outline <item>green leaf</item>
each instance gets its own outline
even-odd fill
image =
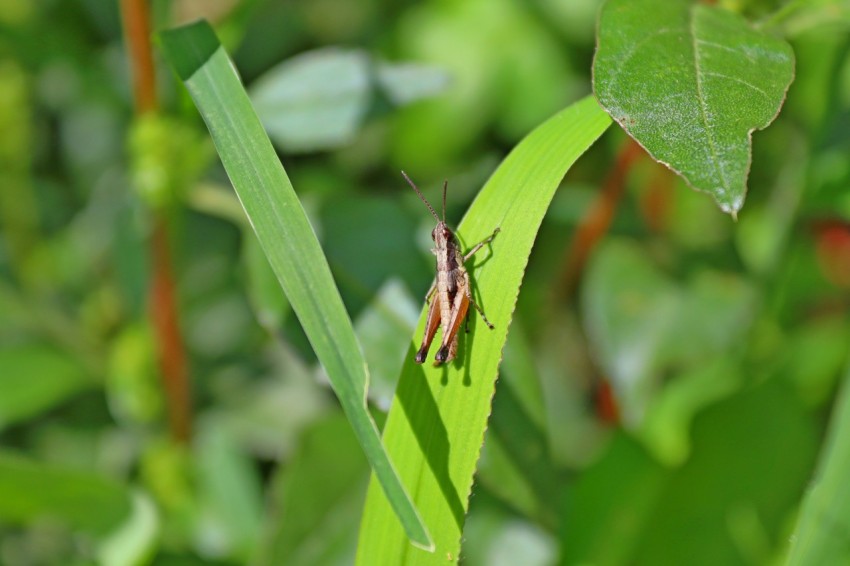
[[[555,525],[555,500],[552,496],[557,490],[558,483],[551,460],[545,420],[546,414],[540,380],[535,368],[534,353],[519,321],[513,323],[504,351],[504,358],[500,370],[500,384],[493,401],[493,415],[490,421],[476,475],[477,482],[505,502],[513,509],[520,511],[544,525]],[[467,546],[463,546],[464,560],[468,559]]]
[[[673,470],[657,499],[637,541],[638,548],[628,555],[632,564],[773,564],[772,541],[786,540],[789,515],[795,511],[813,465],[819,440],[819,426],[790,388],[776,380],[769,380],[759,385],[746,389],[705,409],[695,419],[691,434],[692,454],[680,468]],[[612,477],[611,489],[616,489],[620,481]],[[824,561],[817,564],[840,564],[842,561]],[[614,544],[611,534],[603,534]]]
[[[465,533],[462,550],[462,563],[467,566],[517,565],[528,566],[546,566],[558,563],[558,542],[551,533],[533,522],[518,520],[514,510],[489,497],[487,492],[476,490],[476,497],[465,526]]]
[[[750,139],[753,130],[765,128],[777,115],[794,74],[793,52],[786,42],[753,29],[739,16],[726,10],[694,3],[690,0],[609,0],[603,7],[600,19],[597,50],[593,68],[595,93],[610,115],[656,159],[678,173],[695,189],[711,194],[723,211],[735,215],[743,205],[751,157]]]
[[[539,17],[527,9],[527,3],[510,0],[466,0],[462,2],[420,2],[410,7],[392,33],[403,55],[436,64],[448,71],[452,80],[451,96],[443,96],[406,109],[393,119],[392,160],[416,171],[437,171],[468,167],[468,156],[473,154],[478,143],[495,132],[500,139],[519,140],[529,131],[562,108],[565,100],[574,100],[586,91],[586,79],[576,77],[570,68],[568,52],[547,27],[554,18]]]
[[[850,372],[847,372],[841,394],[836,403],[830,431],[824,447],[817,473],[804,500],[798,524],[793,537],[788,565],[842,564],[850,562],[850,548],[847,544],[847,538],[850,531],[850,508],[847,504],[850,493],[850,484],[846,481],[850,474],[850,396]]]
[[[739,388],[742,381],[739,370],[726,359],[721,357],[698,365],[694,368],[675,374],[655,396],[647,408],[646,415],[639,430],[641,438],[660,462],[669,465],[680,465],[686,460],[690,450],[691,423],[698,412],[718,400],[728,397]]]
[[[366,51],[326,48],[300,54],[272,68],[252,85],[250,92],[255,108],[270,136],[280,147],[292,152],[302,152],[336,148],[351,142],[373,104],[378,88],[394,105],[402,105],[437,94],[448,85],[447,73],[421,65],[391,65],[374,61]]]
[[[344,145],[353,139],[369,104],[369,59],[365,52],[354,50],[323,49],[319,51],[309,52],[287,60],[263,75],[251,88],[251,99],[269,134],[280,147],[288,151],[310,151]]]
[[[409,546],[374,478],[371,482],[361,526],[357,560],[361,564],[395,564],[442,563],[457,559],[463,523],[473,478],[488,419],[501,354],[530,251],[545,212],[566,170],[606,129],[611,122],[592,98],[586,98],[554,116],[527,136],[502,163],[479,194],[457,231],[462,240],[470,244],[481,240],[499,226],[502,231],[491,244],[492,253],[482,250],[469,267],[476,296],[496,328],[490,331],[473,311],[470,315],[470,333],[461,335],[458,359],[450,365],[437,368],[413,363],[413,356],[424,327],[424,311],[404,366],[384,431],[384,441],[434,536],[436,551],[432,554]]]
[[[244,231],[242,250],[242,260],[246,273],[246,291],[256,317],[261,326],[271,333],[275,332],[281,327],[290,307],[285,296],[281,293],[277,278],[254,234],[246,227]]]
[[[564,530],[562,537],[562,563],[609,565],[629,563],[649,522],[658,497],[663,491],[669,472],[650,457],[640,445],[622,431],[617,431],[604,453],[578,477],[561,519]]]
[[[320,215],[323,239],[326,244],[328,260],[338,280],[341,294],[352,311],[358,312],[365,307],[365,300],[368,296],[363,290],[376,289],[392,277],[407,282],[422,280],[423,260],[416,253],[415,230],[410,228],[415,225],[416,217],[401,209],[398,203],[386,198],[357,197],[338,195],[322,206]],[[418,315],[420,297],[416,297]],[[397,352],[400,358],[403,348]],[[393,380],[399,375],[396,370]],[[391,239],[385,236],[393,233]]]
[[[420,305],[399,280],[393,278],[388,280],[378,291],[374,298],[361,313],[355,323],[355,329],[369,365],[371,380],[368,394],[371,401],[384,411],[388,411],[391,403],[400,371],[404,361],[403,357],[410,335],[414,331],[418,318]]]
[[[28,523],[40,518],[47,517],[62,520],[72,527],[98,534],[105,534],[128,517],[131,509],[130,495],[124,487],[117,483],[89,472],[60,469],[35,462],[9,452],[0,452],[0,522]]]
[[[818,425],[788,388],[775,379],[736,394],[702,411],[695,420],[692,435],[693,449],[691,457],[678,468],[663,467],[626,435],[618,431],[606,451],[593,465],[582,471],[564,501],[562,563],[607,565],[626,564],[774,564],[773,541],[785,541],[788,516],[794,510],[810,469],[818,440]],[[812,564],[839,564],[844,562],[826,560]]]
[[[132,496],[132,511],[124,523],[118,526],[106,537],[99,542],[97,552],[100,563],[118,566],[135,566],[150,563],[150,557],[155,554],[161,530],[160,519],[156,505],[149,496],[141,492],[134,492]]]
[[[747,282],[732,274],[703,270],[696,271],[686,285],[675,282],[658,270],[642,248],[622,240],[611,240],[597,251],[588,269],[582,291],[582,307],[587,337],[599,364],[615,386],[626,426],[632,427],[643,424],[651,407],[672,383],[663,379],[666,372],[703,375],[715,364],[713,358],[727,356],[740,341],[752,318],[754,294]],[[673,405],[683,412],[687,405],[692,408],[677,416],[683,417],[715,398],[734,389],[728,371],[714,368],[727,376],[723,379],[697,378],[676,384],[672,392]],[[682,404],[683,396],[690,400]],[[670,452],[664,459],[670,461]]]
[[[222,411],[221,418],[237,437],[237,442],[255,454],[267,459],[287,458],[297,443],[300,431],[310,423],[320,417],[336,404],[328,397],[326,385],[316,380],[315,369],[308,365],[287,341],[280,340],[263,355],[264,375],[261,379],[228,380],[228,386],[220,391],[218,402]]]
[[[381,443],[377,428],[366,408],[367,369],[350,321],[319,243],[287,176],[270,143],[231,62],[207,22],[198,22],[161,33],[160,38],[165,54],[185,84],[206,122],[223,163],[265,253],[331,382],[343,408],[368,459],[411,541],[423,547],[431,547],[429,535],[399,479]]]
[[[638,246],[613,239],[597,250],[587,270],[581,296],[584,325],[590,346],[600,366],[611,381],[617,393],[624,421],[632,426],[639,422],[658,384],[659,371],[663,362],[661,352],[673,333],[683,301],[679,289],[655,268]]]
[[[77,362],[61,352],[45,345],[25,345],[0,350],[0,428],[24,419],[30,418],[60,403],[94,383],[84,369]]]
[[[850,341],[850,326],[844,314],[839,310],[826,316],[820,316],[793,330],[788,337],[781,359],[778,363],[789,380],[797,387],[800,397],[811,406],[819,407],[831,400],[835,394],[836,384],[842,376],[848,353],[847,345]]]
[[[398,64],[380,63],[376,70],[376,80],[389,101],[398,106],[407,104],[439,94],[449,86],[451,79],[448,73],[444,69],[413,63],[402,63]]]
[[[547,526],[556,524],[552,494],[557,492],[559,481],[549,460],[547,438],[524,411],[516,391],[516,385],[504,378],[494,399],[493,406],[493,416],[489,424],[486,439],[476,475],[478,482],[513,508]]]
[[[218,548],[227,550],[230,555],[242,557],[245,561],[257,544],[262,525],[262,495],[261,480],[254,464],[233,432],[228,429],[225,421],[208,418],[196,438],[197,453],[195,457],[197,464],[196,473],[206,520],[217,532]]]
[[[362,506],[363,492],[368,476],[368,468],[354,437],[342,416],[335,414],[313,424],[303,435],[298,449],[286,466],[275,476],[271,501],[271,514],[267,535],[261,548],[257,563],[264,566],[291,565],[338,564],[350,563],[356,541],[356,534],[351,527],[356,521]]]

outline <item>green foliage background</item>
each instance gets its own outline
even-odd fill
[[[118,3],[89,0],[5,0],[0,9],[0,564],[333,564],[353,562],[370,470],[347,421],[240,208],[197,112],[176,77],[157,59],[161,115],[135,118]],[[747,199],[736,221],[646,156],[632,162],[610,226],[579,271],[574,269],[576,228],[591,216],[629,138],[613,127],[573,167],[553,198],[532,251],[512,321],[461,542],[465,564],[769,564],[786,559],[799,515],[807,522],[796,534],[796,563],[822,563],[831,543],[850,536],[842,492],[848,418],[829,419],[847,368],[850,337],[850,69],[847,9],[843,3],[754,0],[724,4],[791,42],[796,72],[781,114],[768,129],[755,133]],[[397,172],[403,167],[436,203],[443,178],[449,178],[448,219],[455,226],[496,167],[525,134],[589,92],[599,1],[489,0],[406,2],[333,0],[152,3],[156,28],[167,28],[201,16],[212,21],[251,95],[323,248],[370,369],[369,407],[382,426],[434,271],[428,235],[433,221]],[[186,446],[171,440],[148,307],[152,210],[168,217],[182,333],[190,361],[193,437]]]

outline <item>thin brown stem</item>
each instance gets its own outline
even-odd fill
[[[152,266],[152,279],[149,292],[150,312],[154,326],[161,373],[166,396],[171,434],[178,441],[187,442],[191,437],[190,392],[186,354],[180,328],[175,296],[175,286],[171,262],[167,222],[162,216],[158,214],[151,238]]]
[[[147,0],[121,0],[121,10],[129,57],[132,68],[134,100],[137,114],[143,114],[157,109],[156,81],[150,37],[150,18]]]
[[[577,228],[570,247],[567,252],[560,278],[560,294],[567,297],[575,287],[590,254],[604,234],[608,231],[618,204],[625,188],[627,174],[633,164],[643,153],[642,148],[630,137],[620,150],[614,168],[606,179],[596,200],[590,207]]]
[[[191,405],[187,358],[180,328],[171,258],[168,222],[165,212],[161,209],[152,211],[153,228],[149,244],[152,270],[149,292],[149,312],[154,330],[159,365],[168,411],[170,429],[172,437],[179,442],[188,442],[191,436]],[[158,109],[155,74],[151,42],[150,18],[147,0],[121,0],[121,12],[133,78],[133,91],[136,115],[140,116]]]
[[[660,233],[665,229],[668,221],[671,198],[674,188],[675,174],[661,164],[655,164],[645,191],[641,195],[639,202],[640,211],[649,230],[655,233]]]

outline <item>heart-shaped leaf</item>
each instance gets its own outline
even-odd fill
[[[656,159],[680,174],[695,189],[711,194],[723,211],[735,215],[743,205],[751,157],[750,138],[753,130],[765,128],[778,114],[794,72],[793,52],[787,42],[752,29],[744,19],[726,10],[693,3],[689,0],[609,0],[603,8],[600,18],[597,53],[594,62],[594,87],[597,98],[610,115]]]

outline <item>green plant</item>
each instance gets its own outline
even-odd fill
[[[848,7],[832,1],[745,2],[481,0],[401,6],[340,1],[232,3],[207,23],[176,27],[167,3],[153,3],[161,49],[179,80],[156,74],[144,2],[125,0],[121,6],[134,83],[130,118],[126,75],[114,73],[118,12],[109,4],[78,3],[68,11],[12,1],[0,16],[0,218],[3,228],[0,293],[0,553],[3,563],[340,563],[596,563],[823,563],[847,559],[841,479],[846,476],[847,398],[835,395],[848,366],[848,198]],[[396,171],[408,169],[432,201],[444,175],[450,178],[447,217],[465,244],[502,229],[470,267],[475,295],[496,327],[490,332],[474,316],[455,362],[439,369],[412,362],[424,319],[419,300],[434,273],[426,245],[430,219]],[[217,167],[200,112],[225,171]],[[835,398],[828,442],[819,446]],[[31,37],[60,38],[35,48]]]

